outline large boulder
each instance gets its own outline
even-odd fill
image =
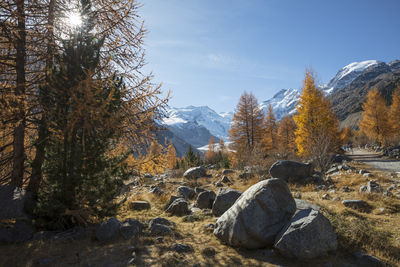
[[[108,220],[104,222],[97,228],[96,232],[96,236],[97,240],[102,241],[106,241],[111,240],[119,236],[120,231],[120,226],[121,224],[119,220],[113,217]]]
[[[26,199],[26,194],[25,190],[6,185],[7,186],[0,186],[0,220],[17,219],[25,219],[28,217],[24,211],[24,206]]]
[[[199,194],[196,200],[196,207],[200,208],[201,209],[211,209],[213,205],[213,203],[216,197],[216,194],[212,191],[204,191]]]
[[[120,227],[120,232],[123,237],[128,240],[141,234],[142,233],[143,225],[139,221],[132,219],[128,219],[128,220],[122,223]]]
[[[330,251],[336,250],[338,245],[336,235],[328,219],[322,215],[319,211],[312,209],[300,210],[278,235],[275,242],[274,247],[277,248],[280,253],[286,257],[302,259],[311,259],[325,254]]]
[[[242,193],[239,191],[229,188],[220,188],[218,193],[214,201],[212,208],[212,213],[216,216],[220,216],[232,206],[241,195]]]
[[[150,203],[146,201],[133,201],[129,203],[129,208],[132,210],[139,211],[143,210],[147,210],[151,208]]]
[[[275,237],[290,220],[296,210],[296,204],[286,183],[282,179],[273,178],[257,183],[246,190],[230,209],[225,212],[217,221],[214,235],[223,242],[231,246],[252,249],[262,248],[274,244]]]
[[[187,201],[181,198],[177,198],[179,199],[174,200],[171,204],[166,210],[166,212],[172,214],[170,215],[179,216],[184,216],[190,214],[191,212]]]
[[[186,186],[179,186],[177,190],[178,195],[179,195],[183,197],[186,199],[191,200],[189,199],[194,199],[196,195],[195,190],[193,188]]]
[[[206,176],[206,169],[202,166],[198,166],[200,167],[193,167],[186,170],[183,176],[186,178],[191,179],[195,179]]]
[[[283,160],[275,162],[271,167],[270,170],[270,175],[275,178],[280,178],[286,181],[292,180],[294,181],[298,181],[305,178],[312,176],[313,170],[312,164],[311,163],[305,164],[300,162],[284,160]]]

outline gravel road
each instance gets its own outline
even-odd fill
[[[392,159],[388,159],[384,158],[380,155],[374,152],[368,151],[369,150],[355,148],[352,153],[347,153],[348,156],[354,160],[365,163],[373,167],[374,168],[386,171],[395,172],[400,172],[400,160]]]

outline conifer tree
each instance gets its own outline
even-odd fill
[[[390,129],[388,121],[386,102],[376,87],[368,92],[366,100],[363,104],[362,119],[360,122],[360,130],[370,139],[380,145],[386,145],[388,137],[390,133]]]
[[[209,139],[208,144],[208,149],[205,155],[205,162],[209,164],[214,164],[216,160],[217,151],[216,147],[216,143],[217,144],[214,136],[213,136]]]
[[[285,157],[286,157],[291,154],[294,154],[296,149],[295,136],[296,125],[292,117],[290,116],[284,116],[279,123],[278,130],[278,148],[281,154]]]
[[[178,161],[177,156],[176,150],[172,143],[173,142],[171,142],[168,147],[166,156],[167,160],[167,166],[169,169],[173,169],[176,168],[177,164]]]
[[[400,138],[400,121],[399,123],[400,115],[400,86],[395,89],[392,95],[392,103],[389,109],[389,124],[391,128],[391,136],[398,142]]]
[[[187,167],[193,167],[197,165],[197,158],[195,154],[191,145],[190,144],[187,152],[184,158],[185,162],[187,165]]]
[[[277,146],[277,124],[275,116],[271,105],[268,105],[267,112],[264,123],[264,127],[263,136],[262,140],[264,149],[267,154],[272,152],[276,150]]]
[[[297,114],[293,117],[297,127],[295,134],[296,138],[296,143],[298,151],[298,155],[304,158],[313,159],[321,170],[323,173],[330,163],[330,153],[335,152],[340,145],[338,130],[339,122],[332,109],[330,102],[326,99],[321,91],[316,87],[312,73],[307,70],[303,84],[302,92],[297,109]]]

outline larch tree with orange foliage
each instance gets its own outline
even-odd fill
[[[258,102],[254,95],[251,93],[244,92],[241,97],[236,107],[233,119],[229,133],[229,138],[232,143],[232,147],[235,151],[236,163],[238,166],[248,163],[253,157],[252,153],[261,145],[261,142],[263,130],[263,124],[264,116],[263,112],[259,107]]]
[[[172,169],[173,169],[177,166],[177,162],[178,160],[176,150],[171,141],[170,144],[168,146],[166,156],[166,162],[167,168]]]
[[[263,146],[267,154],[272,153],[270,152],[276,151],[277,145],[277,141],[278,127],[276,119],[271,105],[268,105],[267,112],[267,114],[264,121],[264,128],[262,140]]]
[[[205,159],[206,163],[215,163],[217,152],[217,145],[216,140],[214,136],[213,136],[209,139],[208,144],[208,149],[205,155]]]
[[[392,103],[389,109],[389,122],[391,129],[391,135],[397,143],[400,139],[400,121],[399,123],[400,115],[400,86],[393,92],[392,97]]]
[[[295,134],[296,138],[295,139],[298,151],[298,155],[303,158],[313,160],[323,173],[324,173],[331,163],[331,153],[335,152],[340,145],[339,134],[339,122],[331,106],[330,102],[326,99],[321,91],[316,87],[313,75],[310,71],[307,71],[303,83],[302,93],[297,108],[297,114],[293,117],[297,127]]]
[[[292,117],[290,116],[284,116],[279,123],[278,130],[278,149],[280,154],[285,158],[289,156],[291,154],[295,154],[296,148],[295,137],[296,125]]]
[[[360,130],[371,140],[375,142],[380,145],[387,145],[388,138],[391,130],[389,125],[388,116],[387,117],[388,111],[386,105],[386,101],[376,87],[368,92],[366,100],[363,104],[362,119],[360,122]]]

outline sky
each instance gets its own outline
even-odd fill
[[[171,91],[171,99],[169,105],[173,107],[200,106],[206,105],[218,112],[234,111],[241,94],[245,91],[254,93],[259,102],[267,100],[282,88],[295,88],[300,89],[306,68],[310,68],[317,74],[317,81],[321,84],[328,83],[341,68],[350,63],[373,59],[388,62],[400,58],[400,0],[208,0],[141,0],[142,6],[139,11],[148,31],[145,43],[147,64],[144,70],[153,72],[155,83],[162,83],[163,92]]]

